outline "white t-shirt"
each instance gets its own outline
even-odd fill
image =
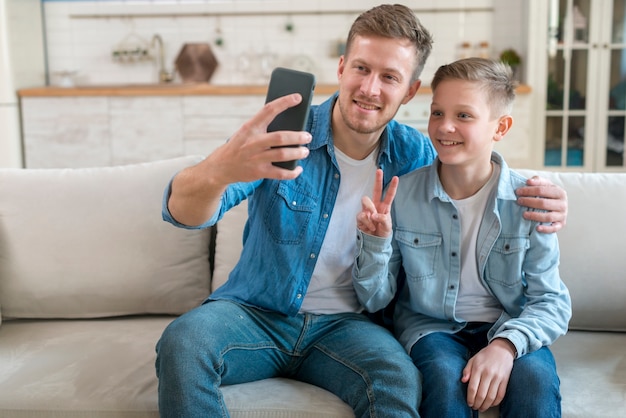
[[[462,238],[461,249],[461,276],[459,290],[455,308],[456,319],[471,322],[495,322],[502,313],[501,305],[485,286],[480,278],[476,253],[476,244],[478,233],[491,191],[496,187],[499,176],[500,168],[499,164],[493,164],[494,169],[491,178],[476,194],[467,198],[453,201],[458,210],[461,224],[461,234]]]
[[[347,312],[361,312],[362,308],[357,299],[352,283],[352,266],[354,262],[356,249],[356,215],[361,209],[361,198],[366,195],[371,197],[375,180],[377,148],[364,160],[354,160],[335,148],[335,153],[341,175],[341,180],[335,204],[328,227],[309,286],[301,307],[300,311],[321,314],[329,314]]]

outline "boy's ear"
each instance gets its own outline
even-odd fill
[[[506,134],[510,129],[513,123],[513,119],[511,115],[504,115],[499,118],[498,124],[496,132],[494,136],[494,141],[500,141]]]

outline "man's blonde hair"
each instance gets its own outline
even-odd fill
[[[392,5],[388,4],[384,4],[373,8],[363,13],[356,19],[352,25],[347,38],[345,56],[349,55],[352,43],[357,36],[377,36],[396,39],[405,39],[410,41],[414,45],[416,54],[413,73],[411,81],[415,81],[419,79],[425,65],[427,59],[431,53],[433,40],[431,34],[419,21],[411,9],[403,5],[397,4]]]

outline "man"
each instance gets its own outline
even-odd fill
[[[400,105],[412,99],[420,85],[419,77],[433,45],[430,33],[419,23],[410,9],[400,5],[381,5],[358,16],[350,31],[345,55],[340,58],[338,69],[339,93],[311,110],[306,132],[266,132],[267,127],[276,115],[299,102],[299,95],[289,95],[269,103],[229,139],[202,162],[177,174],[166,191],[163,217],[177,226],[203,228],[215,224],[227,210],[248,198],[249,218],[245,231],[242,255],[227,283],[214,292],[206,303],[174,320],[158,342],[156,367],[159,380],[159,406],[162,417],[228,416],[219,386],[284,375],[331,391],[352,407],[357,417],[416,417],[419,401],[419,376],[408,355],[388,331],[370,321],[362,312],[352,286],[351,273],[355,247],[355,215],[360,209],[360,197],[373,189],[376,167],[384,169],[387,183],[393,176],[401,175],[434,161],[435,153],[427,136],[392,120]],[[525,195],[557,199],[536,199],[523,203],[531,207],[560,210],[546,214],[532,213],[539,220],[556,223],[551,230],[557,230],[565,219],[564,191],[543,185],[523,191]],[[277,168],[271,162],[302,159],[294,171]],[[301,147],[274,148],[283,145],[305,145]]]

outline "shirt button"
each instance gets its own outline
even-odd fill
[[[311,253],[310,256],[311,259],[315,259],[316,257],[317,256],[313,253]]]
[[[301,299],[302,298],[302,294],[300,293],[299,293],[296,295],[297,299]]]
[[[457,253],[456,252],[452,252],[451,255],[452,257],[456,257],[457,255]]]
[[[334,176],[335,179],[338,179],[339,178],[339,174],[337,173],[335,173]]]
[[[454,214],[453,213],[452,218],[456,220],[457,218],[458,220],[458,215],[456,214]]]
[[[330,216],[326,213],[324,215],[323,213],[323,218],[326,219]]]
[[[296,206],[297,202],[296,201],[292,201],[292,206]]]

